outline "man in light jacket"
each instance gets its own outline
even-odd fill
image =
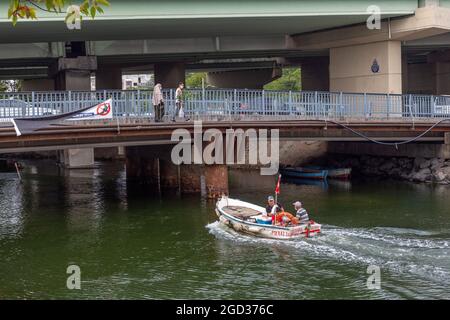
[[[155,122],[159,122],[161,121],[163,116],[164,116],[164,103],[162,91],[162,85],[159,83],[154,86],[152,102],[154,107],[155,113]]]

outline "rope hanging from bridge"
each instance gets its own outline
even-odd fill
[[[339,126],[350,131],[356,135],[357,135],[369,141],[377,144],[391,146],[395,146],[396,149],[398,149],[398,145],[402,145],[414,142],[424,136],[440,124],[446,121],[450,121],[450,118],[446,118],[437,122],[421,133],[417,136],[413,138],[404,141],[398,142],[387,142],[379,141],[375,139],[371,138],[364,134],[353,129],[346,125],[333,120],[320,120],[325,122],[325,123],[329,122]]]

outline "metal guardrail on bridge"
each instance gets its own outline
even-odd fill
[[[406,118],[414,120],[414,118],[435,118],[450,117],[450,96],[378,94],[366,94],[298,91],[285,91],[204,89],[185,90],[184,101],[184,112],[191,117],[203,117],[222,118],[227,116],[242,115],[265,117],[284,117],[304,119],[322,119],[343,120],[356,119],[379,120],[395,118]],[[151,117],[155,114],[151,103],[152,92],[147,90],[126,91],[114,90],[104,90],[87,92],[71,91],[0,93],[0,120],[6,121],[11,118],[24,117],[32,117],[61,114],[97,104],[110,98],[113,99],[114,117],[136,118]],[[171,89],[163,92],[166,108],[166,115],[173,116],[175,109],[175,90]]]

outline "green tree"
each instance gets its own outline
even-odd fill
[[[0,92],[4,92],[8,90],[8,86],[6,81],[2,80],[0,82]]]
[[[85,16],[95,18],[96,14],[104,12],[102,6],[109,6],[109,2],[106,0],[84,0],[78,5],[74,5],[71,0],[10,0],[10,4],[8,10],[8,19],[11,19],[12,23],[15,25],[19,19],[37,19],[37,11],[43,11],[55,13],[66,13],[66,21],[72,21],[76,16],[76,11]],[[73,5],[75,10],[66,11],[68,5]]]
[[[196,73],[192,72],[194,73],[189,73],[187,77],[186,78],[186,87],[194,89],[195,88],[202,88],[202,80],[205,86],[206,86],[206,79],[207,73],[205,72],[198,72]]]
[[[282,77],[279,78],[264,86],[265,90],[301,90],[301,73],[300,68],[284,68]]]
[[[22,84],[22,80],[1,80],[0,83],[0,92],[17,92],[21,90]]]

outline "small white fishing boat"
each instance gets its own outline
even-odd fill
[[[314,236],[321,232],[321,225],[312,221],[307,224],[301,224],[284,226],[272,224],[272,219],[262,214],[265,212],[265,208],[241,200],[233,199],[224,196],[216,202],[216,212],[221,223],[239,232],[259,237],[287,240]]]

